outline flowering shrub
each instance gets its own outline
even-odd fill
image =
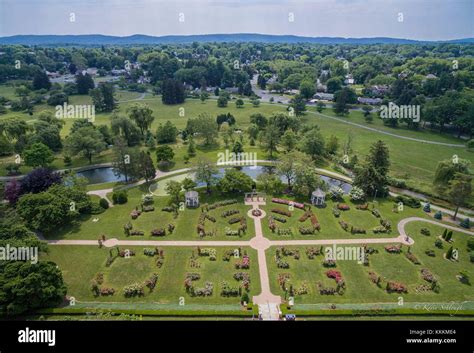
[[[272,232],[273,234],[277,228],[277,226],[273,218],[273,216],[269,216],[268,220],[269,224],[269,228]]]
[[[336,280],[336,283],[343,281],[342,275],[339,271],[335,270],[330,270],[326,272],[326,274],[328,278],[332,278]]]
[[[244,272],[238,272],[234,273],[233,277],[235,280],[242,281],[241,283],[241,287],[248,291],[250,290],[250,276],[248,273]]]
[[[307,209],[309,210],[306,210],[304,214],[299,218],[299,222],[305,222],[312,214],[312,213],[311,209]]]
[[[115,293],[115,289],[114,288],[102,287],[104,288],[100,288],[100,295],[102,296],[106,296],[113,295]]]
[[[201,256],[208,256],[211,261],[216,261],[216,258],[217,252],[215,248],[202,248],[198,247],[198,255]]]
[[[344,190],[340,187],[336,186],[332,186],[330,189],[330,197],[334,200],[338,200],[342,199],[343,193],[344,195]]]
[[[308,259],[313,259],[316,257],[314,256],[318,256],[322,254],[322,247],[318,249],[317,249],[313,247],[308,247],[307,249],[306,247],[306,252]]]
[[[295,289],[294,292],[295,295],[304,295],[308,293],[309,291],[309,286],[307,281],[303,281],[300,286]]]
[[[350,210],[350,206],[344,203],[338,203],[337,206],[338,209],[342,211],[346,211]]]
[[[213,292],[213,283],[211,282],[206,282],[204,287],[202,288],[194,288],[193,296],[211,296]]]
[[[305,235],[314,234],[315,232],[315,228],[313,227],[306,227],[300,226],[298,229],[301,235]]]
[[[401,245],[388,245],[384,247],[387,252],[390,253],[394,253],[398,254],[401,253]]]
[[[407,293],[408,291],[407,287],[405,284],[393,281],[388,281],[387,284],[386,288],[387,292],[392,293],[392,292],[401,293]]]
[[[374,272],[370,271],[369,274],[369,278],[371,281],[372,282],[376,284],[379,284],[381,281],[382,280],[380,276]]]
[[[366,204],[361,204],[356,206],[356,209],[361,210],[368,210],[369,206],[368,203],[364,203]]]
[[[423,279],[428,282],[433,283],[437,282],[437,280],[435,276],[427,269],[421,269],[421,274]]]
[[[232,215],[240,213],[240,211],[236,209],[230,209],[232,210],[227,210],[222,212],[221,215],[221,217],[225,218]]]
[[[387,219],[380,219],[380,224],[389,231],[391,230],[391,222]]]
[[[418,259],[413,253],[408,252],[406,253],[405,254],[405,255],[409,261],[410,260],[413,264],[417,265],[421,264],[420,263]]]
[[[130,215],[132,219],[136,219],[140,216],[142,212],[139,210],[135,210],[137,209],[133,210],[130,214]]]
[[[365,195],[364,191],[360,188],[356,186],[353,186],[349,194],[349,196],[351,200],[356,202],[358,201],[362,201],[365,199]]]
[[[252,212],[251,212],[254,217],[258,217],[262,216],[262,212],[261,210],[257,208],[258,209],[252,209]]]
[[[328,268],[332,267],[336,267],[336,261],[331,259],[325,259],[322,264],[323,264],[323,266]]]
[[[290,204],[294,206],[296,208],[303,209],[304,211],[305,206],[304,204],[296,202],[289,200],[277,198],[272,198],[272,202],[280,204],[290,205]]]
[[[271,212],[279,214],[284,216],[291,217],[292,215],[292,213],[284,209],[279,208],[275,208],[271,210]]]
[[[382,226],[377,226],[372,229],[373,233],[377,234],[382,233],[389,233],[390,231],[386,228]]]
[[[130,231],[129,235],[134,236],[140,236],[144,235],[144,231],[137,230],[134,230]]]
[[[154,236],[165,236],[166,234],[166,230],[163,228],[157,228],[159,229],[154,229],[151,231],[151,235]]]
[[[278,274],[278,279],[277,277],[278,284],[282,289],[282,290],[286,291],[288,290],[287,285],[290,280],[290,276],[291,277],[289,273],[282,273]]]
[[[165,207],[161,209],[161,211],[168,212],[173,212],[175,211],[173,207]]]
[[[348,231],[348,230],[350,226],[348,223],[342,220],[338,222],[343,230]]]
[[[235,268],[238,269],[249,269],[250,265],[250,260],[248,256],[246,255],[244,255],[241,261],[235,263]]]
[[[338,218],[340,217],[340,212],[337,208],[333,208],[332,212],[335,217]]]
[[[226,229],[225,234],[225,235],[230,236],[237,236],[239,235],[239,231],[237,230]]]
[[[171,234],[171,232],[172,234],[175,228],[175,225],[170,223],[170,224],[167,225],[168,232]]]
[[[135,252],[132,250],[126,249],[124,250],[120,250],[119,255],[121,257],[135,256]]]
[[[126,297],[143,296],[144,294],[144,290],[142,284],[138,283],[137,283],[124,287],[123,291],[125,296]]]
[[[293,232],[291,228],[282,228],[284,229],[279,228],[277,231],[277,234],[280,235],[293,235]]]
[[[151,292],[155,287],[158,279],[158,274],[154,273],[150,278],[145,281],[145,285],[150,289]]]

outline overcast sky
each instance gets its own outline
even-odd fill
[[[226,33],[290,34],[307,36],[352,37],[389,37],[428,40],[443,40],[459,38],[474,37],[474,0],[0,0],[0,37],[21,34],[99,34],[123,36],[138,34],[152,35]],[[75,22],[69,20],[75,15]]]

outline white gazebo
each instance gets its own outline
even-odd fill
[[[199,195],[197,191],[187,191],[185,194],[185,200],[186,206],[190,208],[194,208],[199,206]]]
[[[326,193],[319,188],[312,192],[311,197],[311,203],[314,205],[319,206],[323,206],[325,203],[325,199]]]

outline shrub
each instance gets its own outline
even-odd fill
[[[113,203],[116,204],[123,204],[127,203],[128,199],[128,196],[126,191],[124,190],[120,190],[122,191],[117,191],[113,193],[112,198]]]
[[[469,218],[465,218],[462,222],[461,220],[460,226],[461,226],[468,229],[470,228],[470,220]]]
[[[150,212],[155,210],[154,206],[152,205],[148,205],[146,206],[142,206],[143,213],[144,212]]]
[[[155,287],[158,279],[158,274],[154,273],[150,278],[145,281],[145,285],[150,289],[151,292]]]
[[[129,234],[129,235],[134,236],[140,236],[144,235],[144,231],[136,230],[131,230]]]
[[[426,203],[423,208],[423,211],[428,213],[431,212],[431,208],[430,203]]]
[[[130,215],[132,219],[136,219],[141,215],[141,211],[139,210],[133,210],[130,214]]]
[[[407,286],[402,283],[397,282],[393,281],[388,281],[387,284],[386,288],[387,292],[392,293],[392,292],[401,293],[407,293],[408,291]]]
[[[271,210],[271,212],[279,214],[284,216],[291,217],[292,215],[292,213],[284,209],[276,208],[275,208]]]
[[[443,244],[441,240],[440,239],[436,239],[434,245],[438,248],[442,249],[443,248]]]
[[[143,253],[144,251],[144,255],[149,256],[155,256],[157,253],[157,249],[155,248],[144,248]]]
[[[387,252],[389,253],[393,253],[397,254],[401,253],[401,244],[399,245],[387,245],[384,247]]]
[[[281,223],[286,223],[287,221],[286,219],[281,217],[275,216],[273,216],[273,219]]]
[[[103,209],[107,209],[109,208],[109,204],[107,200],[105,198],[101,198],[99,201],[100,208],[101,206]]]
[[[166,230],[163,228],[156,228],[158,229],[154,229],[151,231],[151,235],[154,236],[165,236],[166,234]]]
[[[420,263],[418,259],[413,253],[409,252],[405,253],[405,255],[409,261],[410,260],[413,264],[417,265],[421,264]]]
[[[241,302],[244,303],[249,303],[250,300],[248,295],[247,292],[244,292],[241,297]]]
[[[315,232],[315,228],[313,227],[308,227],[300,226],[298,229],[300,234],[303,235],[307,235],[316,233]]]
[[[363,201],[365,199],[365,195],[364,191],[360,188],[356,186],[353,186],[349,194],[350,199],[355,202],[359,201]]]
[[[440,211],[438,211],[434,214],[434,218],[440,220],[442,219],[442,212]]]
[[[381,215],[378,209],[374,209],[373,208],[372,213],[375,217],[380,218],[381,216]]]
[[[342,220],[338,222],[343,230],[348,231],[348,230],[350,226],[348,223]]]
[[[369,206],[368,203],[364,203],[366,204],[361,204],[356,206],[356,209],[361,210],[368,210]]]
[[[289,200],[277,198],[272,198],[272,202],[276,203],[281,204],[291,205],[297,208],[304,210],[305,209],[305,205],[301,203],[296,202]]]
[[[329,259],[325,259],[322,264],[323,264],[324,267],[328,267],[328,268],[332,267],[336,267],[336,261],[334,260]]]
[[[330,196],[333,200],[338,201],[336,200],[341,200],[344,193],[344,190],[340,187],[336,186],[332,186],[330,189]]]
[[[124,287],[124,289],[123,289],[125,297],[143,296],[144,294],[144,290],[142,284],[138,283],[137,283]]]
[[[412,208],[420,208],[421,206],[421,204],[419,200],[415,198],[408,196],[404,196],[400,195],[395,198],[395,199],[397,203],[398,203],[402,202],[403,204]]]
[[[333,208],[332,212],[335,217],[338,218],[339,218],[341,213],[340,212],[338,209],[334,208]]]
[[[222,212],[221,217],[225,218],[232,215],[240,213],[240,211],[236,209],[230,209],[232,210],[227,210]]]
[[[469,238],[467,242],[467,246],[469,250],[474,250],[474,238],[470,237],[472,238]]]
[[[350,209],[349,205],[342,203],[338,203],[337,206],[338,209],[342,211],[346,211],[350,210]]]
[[[358,228],[353,226],[351,228],[351,234],[366,234],[366,230],[362,228]]]
[[[428,256],[433,257],[437,256],[435,254],[435,251],[430,249],[429,249],[425,251],[425,254]]]
[[[421,228],[420,232],[421,234],[426,236],[430,236],[430,234],[431,234],[429,229],[427,228]]]

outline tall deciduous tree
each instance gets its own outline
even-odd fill
[[[52,151],[45,145],[41,143],[35,143],[30,146],[23,151],[23,155],[26,165],[33,167],[46,167],[54,160],[54,156]]]
[[[217,180],[216,175],[217,177],[218,171],[216,165],[207,159],[199,159],[197,164],[196,173],[195,177],[196,181],[205,183],[206,187],[207,193],[211,193],[211,186],[216,184]]]
[[[84,127],[79,129],[68,137],[66,140],[66,145],[65,147],[71,155],[75,155],[80,154],[84,156],[88,159],[90,165],[92,162],[92,157],[98,154],[106,149],[106,145],[104,141],[101,133],[95,129],[90,127]]]
[[[143,137],[145,133],[150,127],[154,119],[153,111],[148,105],[142,104],[133,104],[130,108],[126,109],[130,119],[134,121],[139,128]]]

